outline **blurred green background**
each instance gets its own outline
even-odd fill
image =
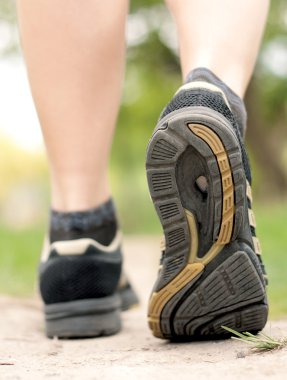
[[[111,161],[111,178],[123,230],[127,234],[160,234],[161,230],[149,198],[144,170],[145,152],[147,143],[161,110],[181,83],[176,36],[171,17],[160,0],[138,1],[133,0],[127,25],[127,62],[126,79]],[[261,51],[254,74],[246,96],[246,102],[249,113],[249,125],[247,140],[253,167],[255,206],[259,236],[262,244],[270,282],[271,316],[278,317],[287,314],[287,196],[287,9],[285,0],[272,1],[271,9]],[[9,106],[5,103],[0,109],[0,293],[19,295],[28,295],[33,293],[35,285],[35,271],[47,222],[47,212],[49,205],[48,173],[43,148],[38,142],[37,131],[30,126],[24,115],[14,132],[7,119],[1,119],[1,109]],[[9,67],[12,82],[14,66],[23,68],[16,22],[15,3],[11,0],[1,0],[0,5],[0,67]],[[20,87],[21,83],[11,98],[11,109],[17,114],[17,105],[25,100]],[[0,101],[8,101],[2,87]],[[138,213],[130,212],[135,207]]]

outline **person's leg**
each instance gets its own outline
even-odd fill
[[[85,0],[84,3],[77,0],[18,0],[18,10],[23,49],[27,65],[30,83],[45,140],[50,164],[52,195],[52,208],[61,211],[82,211],[98,206],[110,197],[110,190],[107,171],[109,153],[119,105],[123,77],[125,49],[125,23],[128,7],[128,1],[108,2],[96,0]]]
[[[128,1],[108,2],[97,0],[18,0],[18,10],[23,49],[26,60],[31,87],[44,137],[49,159],[52,191],[51,202],[50,232],[42,254],[39,275],[40,291],[45,304],[46,332],[48,336],[70,337],[108,335],[120,330],[120,309],[126,309],[138,301],[127,280],[120,280],[122,260],[120,236],[108,180],[108,158],[120,101],[124,67],[125,45],[125,22],[128,9]]]
[[[253,70],[264,28],[269,6],[269,0],[219,0],[215,1],[207,0],[165,0],[175,20],[179,37],[180,53],[183,77],[186,78],[187,74],[193,69],[200,67],[208,68],[230,87],[236,93],[242,97],[245,91]]]
[[[266,275],[262,262],[260,245],[255,232],[256,223],[252,209],[251,174],[243,137],[246,121],[246,115],[242,98],[253,69],[268,9],[268,1],[228,0],[167,0],[168,4],[175,19],[178,31],[182,69],[185,84],[181,86],[173,98],[163,111],[147,150],[147,175],[151,196],[165,233],[165,245],[162,252],[161,267],[149,304],[149,326],[155,336],[168,339],[187,339],[226,336],[227,332],[220,326],[227,326],[238,331],[259,331],[265,326],[268,313],[265,287],[267,282]]]

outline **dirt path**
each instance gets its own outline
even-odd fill
[[[234,341],[172,344],[153,338],[147,329],[145,316],[146,302],[155,274],[158,257],[157,247],[158,239],[133,239],[126,240],[126,267],[142,298],[142,307],[123,314],[123,331],[115,337],[81,340],[66,341],[48,340],[43,335],[41,305],[37,299],[29,300],[19,300],[2,296],[0,302],[0,379],[102,379],[168,380],[173,379],[207,380],[226,379],[287,379],[287,350],[283,350],[259,355],[250,353],[244,344]],[[287,335],[287,320],[268,323],[267,331],[278,336]]]

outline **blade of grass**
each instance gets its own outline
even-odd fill
[[[231,338],[248,344],[252,345],[251,350],[259,352],[270,351],[276,349],[280,349],[287,346],[287,338],[277,339],[261,332],[257,336],[249,332],[245,332],[241,333],[226,326],[222,326],[222,328],[234,335],[236,335]]]

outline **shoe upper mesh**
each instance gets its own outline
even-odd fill
[[[246,177],[251,185],[251,175],[250,166],[248,158],[242,139],[239,129],[234,116],[226,104],[223,98],[220,93],[210,91],[201,89],[194,89],[192,90],[183,90],[176,94],[171,101],[165,108],[160,116],[160,120],[161,119],[170,113],[176,110],[181,109],[185,107],[196,106],[201,106],[206,107],[218,112],[224,116],[230,123],[238,139],[240,145],[242,156]]]
[[[50,257],[47,262],[40,264],[39,282],[41,294],[45,304],[49,304],[73,301],[83,299],[89,299],[105,297],[114,294],[118,286],[121,270],[121,257],[120,253],[109,253],[101,254],[88,252],[88,254],[73,256],[58,256]]]

